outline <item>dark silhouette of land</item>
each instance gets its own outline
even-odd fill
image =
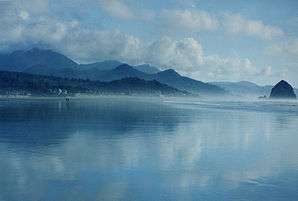
[[[152,81],[148,81],[137,78],[126,78],[109,82],[91,81],[87,79],[75,79],[63,78],[52,76],[36,75],[18,72],[0,71],[0,95],[10,95],[45,96],[70,96],[79,94],[98,95],[135,95],[158,96],[164,95],[165,96],[180,96],[191,95],[188,92],[179,90],[154,80]]]
[[[293,88],[290,84],[283,80],[282,80],[274,86],[271,91],[269,99],[296,99],[296,96],[294,92]]]

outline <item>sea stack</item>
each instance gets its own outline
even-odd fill
[[[292,86],[285,81],[283,80],[282,80],[274,86],[271,90],[270,97],[268,98],[273,99],[296,99],[296,95],[295,94]]]

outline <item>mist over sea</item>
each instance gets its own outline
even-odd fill
[[[13,100],[0,100],[0,200],[263,200],[298,200],[298,101],[204,101],[193,98],[114,98],[72,99],[68,102],[59,99]]]

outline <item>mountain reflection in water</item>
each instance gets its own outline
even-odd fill
[[[295,200],[298,196],[298,153],[297,140],[298,120],[297,107],[291,103],[243,103],[201,102],[191,103],[160,99],[126,98],[99,98],[101,99],[71,100],[69,104],[59,100],[17,100],[0,102],[0,200],[200,200]]]

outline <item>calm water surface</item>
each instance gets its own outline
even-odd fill
[[[298,102],[203,102],[192,100],[151,99],[131,98],[103,98],[84,100],[71,100],[69,104],[62,100],[26,100],[0,101],[0,200],[263,200],[298,200]]]

